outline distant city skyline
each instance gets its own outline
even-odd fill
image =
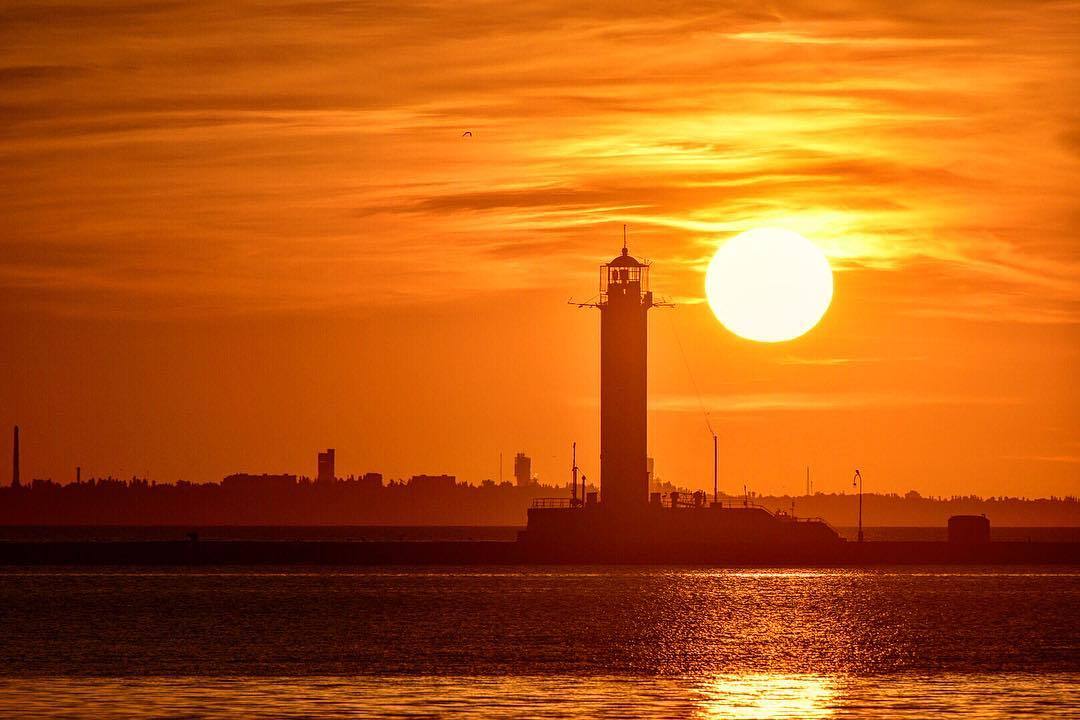
[[[279,526],[352,525],[523,526],[531,503],[569,502],[572,492],[568,484],[517,483],[511,480],[469,483],[449,474],[417,474],[401,478],[384,477],[379,471],[331,479],[276,473],[236,473],[208,483],[157,483],[146,478],[86,477],[82,482],[62,484],[37,478],[18,487],[0,486],[0,525],[143,526]],[[997,527],[1080,527],[1080,500],[1077,496],[1038,499],[987,497],[926,497],[911,491],[901,494],[868,493],[865,498],[867,527],[921,526],[943,528],[947,518],[957,514],[986,514]],[[822,517],[837,526],[852,526],[856,523],[858,503],[856,492],[774,495],[747,489],[747,493],[722,493],[718,499],[724,507],[758,506],[780,513],[792,512],[798,517]],[[668,503],[677,492],[683,505],[699,506],[705,498],[663,481],[649,486]],[[596,495],[600,486],[589,481],[588,492]]]

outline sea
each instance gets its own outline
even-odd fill
[[[212,540],[383,542],[388,541],[514,541],[524,526],[396,526],[392,525],[314,526],[136,526],[114,525],[80,526],[0,526],[0,542],[11,541],[51,542],[56,541],[146,541],[187,540],[189,533],[196,532],[201,539]],[[991,539],[995,541],[1051,542],[1080,542],[1080,527],[1020,527],[992,526]],[[934,526],[867,526],[864,530],[864,539],[876,541],[944,541],[948,538],[946,525]],[[834,528],[844,539],[855,540],[858,535],[858,527],[839,526]]]
[[[695,567],[543,567],[123,569],[0,569],[0,717],[53,718],[572,718],[686,717],[701,718],[1080,718],[1080,567],[905,567],[864,569],[718,569]]]

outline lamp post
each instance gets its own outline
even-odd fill
[[[853,480],[853,487],[857,485],[859,490],[859,503],[858,526],[858,542],[862,543],[864,539],[862,524],[862,511],[863,489],[863,480],[860,471],[856,468]]]

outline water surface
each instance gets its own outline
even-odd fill
[[[862,570],[719,570],[676,568],[487,568],[269,569],[101,571],[55,569],[0,572],[0,716],[16,709],[42,717],[300,717],[305,716],[392,717],[455,713],[479,717],[662,716],[737,717],[920,717],[947,712],[954,717],[1063,717],[1080,714],[1080,568],[909,568]]]

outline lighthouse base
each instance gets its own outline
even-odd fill
[[[744,557],[780,555],[796,559],[803,554],[821,556],[823,551],[840,548],[846,543],[828,524],[819,519],[802,519],[752,506],[725,507],[717,504],[698,507],[666,507],[651,503],[636,509],[613,512],[600,504],[573,507],[536,507],[528,509],[528,527],[519,534],[519,543],[530,557],[536,559],[547,557],[553,560],[656,562],[668,558],[668,562],[683,562],[698,556],[714,557],[732,553]]]

